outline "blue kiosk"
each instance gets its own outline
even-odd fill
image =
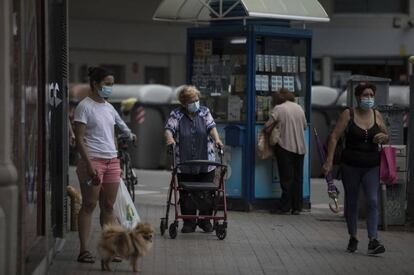
[[[189,28],[187,34],[187,82],[196,86],[202,93],[201,98],[202,104],[208,106],[214,117],[221,137],[225,144],[225,161],[229,168],[226,189],[228,196],[230,209],[247,210],[254,208],[266,208],[281,196],[281,191],[276,161],[271,159],[262,160],[258,158],[256,152],[257,136],[267,119],[271,106],[271,95],[284,86],[294,93],[297,103],[301,105],[305,111],[307,119],[310,123],[311,99],[311,79],[312,75],[311,60],[312,31],[302,28],[294,28],[290,26],[293,20],[303,24],[308,21],[329,21],[327,14],[317,0],[286,0],[282,1],[264,0],[164,0],[158,8],[154,16],[154,20],[164,20],[194,22],[199,25],[207,23],[203,26]],[[308,153],[305,157],[303,191],[304,206],[310,207],[310,162]],[[308,126],[306,133],[306,142],[308,149],[310,144],[310,131]]]

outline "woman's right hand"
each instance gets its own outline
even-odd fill
[[[70,147],[74,148],[76,145],[76,138],[74,134],[71,134],[69,138],[69,143]]]
[[[322,166],[322,170],[325,176],[326,175],[332,170],[332,162],[327,160]]]
[[[168,147],[169,146],[172,146],[176,144],[174,139],[167,139],[166,143]]]
[[[89,162],[87,166],[87,170],[88,174],[90,177],[90,178],[94,178],[97,174],[97,171],[96,170],[90,162]]]

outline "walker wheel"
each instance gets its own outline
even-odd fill
[[[167,218],[161,218],[160,227],[161,236],[163,236],[164,235],[165,231],[168,227],[168,223],[166,219]]]
[[[216,229],[216,236],[217,236],[219,240],[224,240],[226,237],[227,233],[227,229],[222,225],[218,225]]]
[[[219,225],[218,221],[214,221],[213,226],[213,230],[216,231],[216,230],[219,226]]]
[[[169,229],[169,234],[171,238],[171,239],[175,239],[177,235],[177,227],[176,223],[171,223]]]

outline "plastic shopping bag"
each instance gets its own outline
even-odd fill
[[[121,178],[116,199],[114,206],[114,213],[117,218],[118,222],[123,226],[128,229],[132,229],[140,222],[140,218],[133,202],[129,194],[126,186],[124,182]]]

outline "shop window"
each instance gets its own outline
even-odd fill
[[[124,84],[126,83],[125,70],[125,66],[123,65],[103,64],[98,65],[109,70],[114,74],[115,82],[117,84]],[[78,72],[78,76],[79,82],[83,83],[87,83],[89,82],[88,73],[88,68],[91,66],[97,66],[95,65],[82,64],[79,68]],[[70,71],[71,73],[71,68]]]
[[[401,13],[408,14],[409,12],[408,4],[408,0],[334,0],[334,12],[337,13]]]
[[[170,84],[169,77],[169,68],[165,67],[156,67],[146,66],[145,69],[145,83],[148,84],[161,84],[168,85]]]
[[[80,66],[78,73],[78,78],[81,83],[87,83],[89,82],[88,75],[88,65],[86,64],[84,64]]]
[[[124,84],[126,83],[125,74],[125,66],[123,65],[105,64],[103,64],[99,65],[108,69],[113,72],[116,84]]]
[[[319,57],[318,59],[313,59],[312,62],[312,85],[321,85],[322,83],[322,61]]]
[[[406,61],[402,58],[397,58],[393,59],[338,59],[334,60],[334,71],[332,79],[333,82],[332,85],[339,88],[345,86],[348,76],[357,74],[389,78],[391,79],[390,85],[408,85],[407,68]]]

